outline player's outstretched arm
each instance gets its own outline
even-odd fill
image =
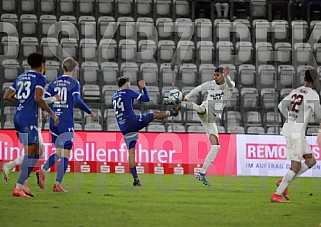
[[[56,96],[49,96],[44,98],[44,101],[48,104],[50,104],[57,101],[61,101],[61,97],[58,95],[54,95]]]
[[[142,90],[142,94],[139,98],[140,101],[144,102],[148,102],[150,100],[148,91],[146,85],[145,81],[144,80],[140,80],[139,82],[138,80],[138,84],[139,88],[143,89]]]
[[[230,76],[229,75],[230,71],[229,67],[225,67],[224,70],[223,74],[224,76],[225,83],[227,84],[228,88],[234,88],[235,86],[235,82],[231,80]]]
[[[44,92],[42,88],[36,87],[35,98],[35,100],[40,107],[47,112],[48,112],[53,119],[55,123],[54,125],[57,126],[59,122],[59,120],[55,113],[52,110],[44,100],[43,98],[43,94]]]
[[[78,92],[74,92],[76,93],[73,93],[73,98],[76,105],[82,110],[89,114],[93,113],[92,112],[91,109],[87,106],[81,98],[79,93]]]
[[[11,102],[15,102],[16,101],[15,94],[15,90],[12,89],[12,88],[8,88],[10,89],[7,89],[5,93],[3,98],[5,98],[3,99]]]

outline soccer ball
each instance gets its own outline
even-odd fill
[[[176,104],[180,103],[182,100],[182,98],[183,96],[181,91],[177,89],[172,89],[174,90],[169,91],[168,95],[168,99],[169,99],[171,103]]]

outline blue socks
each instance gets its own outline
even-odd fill
[[[138,178],[137,173],[136,167],[132,167],[134,168],[130,168],[131,173],[134,179],[137,179]]]
[[[61,182],[66,172],[68,166],[69,160],[69,159],[65,157],[61,157],[60,162],[58,166],[56,181],[59,182]]]
[[[49,168],[54,165],[56,161],[60,158],[55,152],[54,154],[50,155],[50,156],[46,162],[45,163],[43,167],[44,170],[48,171]]]
[[[21,167],[20,173],[18,181],[19,184],[23,185],[25,181],[29,176],[37,162],[39,158],[39,155],[38,155],[35,157],[27,156],[25,155],[22,162]]]

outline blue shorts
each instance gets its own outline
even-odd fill
[[[71,150],[72,146],[73,146],[74,132],[74,126],[72,125],[68,122],[68,124],[65,122],[59,122],[58,126],[56,127],[54,126],[54,122],[52,121],[50,121],[50,131],[52,138],[52,143],[54,143],[56,148]]]
[[[15,116],[14,121],[14,125],[17,132],[17,136],[18,136],[20,142],[24,145],[34,144],[38,144],[39,142],[38,125],[38,119],[36,118],[16,118]]]
[[[148,126],[149,123],[153,121],[154,117],[154,113],[153,112],[149,112],[149,113],[140,114],[133,117],[127,118],[125,118],[125,122],[121,127],[121,131],[123,135],[128,149],[134,148],[138,139],[138,131],[142,129],[147,126]]]

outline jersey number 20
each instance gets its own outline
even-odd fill
[[[59,95],[61,99],[60,103],[62,104],[66,104],[67,100],[67,88],[65,87],[55,87],[54,90]]]

